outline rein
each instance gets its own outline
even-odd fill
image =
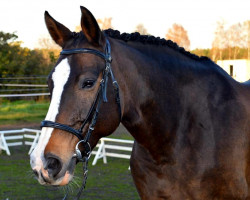
[[[80,162],[83,162],[83,171],[84,177],[81,188],[79,190],[76,199],[79,199],[84,188],[85,188],[87,177],[88,167],[88,161],[91,154],[91,147],[89,143],[89,139],[93,131],[96,124],[99,112],[100,106],[103,99],[103,102],[108,102],[107,95],[107,86],[109,75],[111,78],[112,82],[116,95],[116,102],[118,106],[120,119],[121,121],[121,108],[119,90],[119,86],[113,74],[111,67],[112,58],[111,57],[111,47],[107,38],[106,40],[105,55],[104,53],[94,49],[85,48],[71,49],[66,49],[61,51],[60,55],[69,55],[82,53],[86,53],[93,54],[100,57],[105,60],[105,68],[103,71],[103,76],[99,86],[98,91],[93,102],[91,107],[84,121],[79,129],[75,129],[67,125],[56,122],[45,120],[41,122],[41,127],[47,127],[59,129],[70,133],[76,136],[80,141],[76,144],[74,157]],[[90,123],[87,133],[84,138],[82,133],[85,126],[89,121]],[[78,145],[82,144],[84,148],[83,152],[80,151]],[[68,191],[63,199],[64,200],[68,197]]]

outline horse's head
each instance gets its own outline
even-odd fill
[[[63,185],[67,184],[71,181],[77,159],[75,155],[76,144],[84,155],[89,153],[89,147],[93,148],[101,137],[111,134],[117,127],[120,121],[119,110],[116,101],[116,94],[113,89],[112,82],[106,80],[108,76],[113,77],[111,69],[108,72],[110,64],[109,49],[109,43],[100,29],[93,15],[86,8],[81,7],[82,14],[81,21],[82,32],[78,33],[73,33],[67,28],[55,20],[45,11],[45,21],[49,32],[54,41],[64,49],[56,65],[48,77],[48,85],[51,95],[51,103],[45,120],[42,124],[42,132],[38,144],[31,155],[31,166],[38,179],[41,184],[54,185]],[[107,93],[108,103],[102,103],[104,98]],[[97,118],[98,110],[99,112],[97,123],[94,122]],[[84,140],[78,145],[77,145],[80,140]],[[109,74],[106,77],[105,73]],[[94,129],[90,126],[94,126]]]

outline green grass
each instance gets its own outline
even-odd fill
[[[0,156],[0,199],[3,200],[7,199],[12,200],[42,200],[46,199],[49,200],[62,199],[66,189],[48,186],[41,186],[33,177],[29,163],[29,157],[27,154],[29,147],[27,146],[20,146],[18,147],[9,147],[12,155],[8,157],[4,152]],[[116,158],[108,158],[108,164],[103,164],[102,160],[99,160],[95,166],[92,166],[93,155],[89,163],[89,170],[86,188],[81,197],[81,199],[88,200],[121,200],[139,200],[129,169],[128,171],[129,160]],[[82,177],[82,167],[80,162],[77,166],[75,175],[77,176],[76,180],[77,184],[81,185]],[[70,195],[72,200],[77,193],[78,189],[77,185],[72,185]]]
[[[29,146],[18,146],[16,147],[10,147],[11,156],[7,156],[4,151],[0,156],[0,200],[51,200],[58,200],[63,198],[66,189],[46,186],[41,186],[33,177],[31,170],[27,153],[29,149]],[[139,198],[132,180],[131,174],[128,168],[129,164],[129,160],[116,158],[108,158],[108,164],[103,164],[102,160],[99,160],[95,166],[92,166],[93,155],[89,163],[89,170],[87,184],[86,188],[80,199],[89,200],[138,200]],[[33,123],[39,124],[45,117],[49,106],[49,102],[23,101],[14,101],[12,102],[6,101],[0,103],[0,125],[12,124]],[[82,179],[82,167],[80,162],[76,167],[75,176],[76,183],[80,186]],[[124,133],[123,129],[111,135],[110,137],[122,139],[132,139],[131,135]],[[79,187],[75,184],[70,187],[72,191],[69,199],[73,199],[77,193]]]
[[[45,118],[49,105],[49,102],[45,101],[38,102],[34,101],[28,101],[20,100],[18,101],[9,101],[1,102],[0,107],[0,125],[12,124],[33,123],[38,123]]]

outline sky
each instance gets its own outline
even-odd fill
[[[143,24],[144,26],[151,35],[164,38],[169,28],[175,23],[181,24],[188,33],[189,39],[191,43],[191,49],[200,48],[211,48],[217,21],[224,20],[228,26],[239,22],[243,22],[250,19],[250,0],[125,0],[35,0],[0,0],[0,31],[13,33],[14,32],[19,36],[18,40],[23,41],[22,45],[32,49],[38,47],[38,39],[49,35],[44,22],[44,11],[47,10],[53,18],[66,26],[74,32],[76,26],[80,25],[80,16],[81,18],[80,6],[84,6],[91,11],[96,18],[102,19],[112,17],[112,27],[122,32],[134,32],[138,24]]]

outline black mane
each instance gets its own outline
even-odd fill
[[[202,60],[211,61],[208,57],[202,56],[200,57],[187,51],[182,47],[180,47],[174,42],[170,40],[167,40],[162,38],[149,35],[141,35],[141,34],[137,32],[131,33],[123,33],[121,34],[118,30],[108,29],[103,31],[105,35],[106,35],[115,39],[117,39],[122,40],[126,42],[131,41],[139,42],[145,44],[150,44],[162,46],[167,46],[191,58],[195,60],[204,61]],[[76,38],[80,37],[84,37],[84,36],[81,30],[80,32],[76,33],[74,32],[73,31],[72,36]]]
[[[187,51],[182,47],[180,47],[174,42],[173,41],[164,39],[159,37],[155,37],[150,35],[141,35],[141,34],[137,32],[131,33],[125,33],[119,34],[121,33],[117,30],[109,29],[105,30],[104,31],[104,32],[106,35],[115,39],[119,39],[125,41],[125,42],[132,41],[140,42],[144,44],[152,44],[156,45],[167,46],[180,52],[186,55],[187,56],[192,58],[196,60],[211,60],[207,57],[203,56],[200,57]]]

